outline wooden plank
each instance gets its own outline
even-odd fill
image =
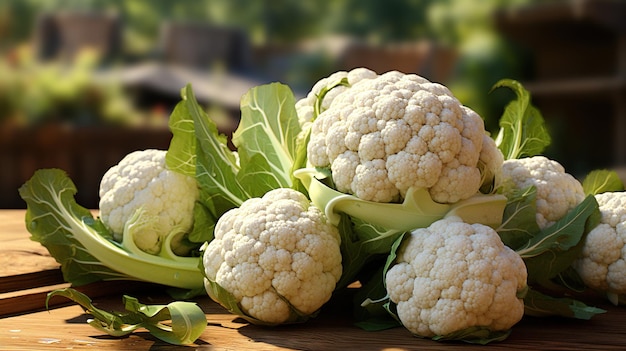
[[[173,135],[165,125],[150,127],[80,126],[70,126],[51,123],[27,128],[13,127],[0,131],[0,160],[5,159],[10,162],[11,173],[2,177],[4,182],[0,183],[0,208],[25,208],[26,204],[19,195],[18,188],[31,178],[36,170],[44,168],[59,168],[67,172],[77,187],[76,200],[80,205],[90,208],[98,208],[98,191],[99,181],[108,169],[119,162],[124,156],[133,151],[150,148],[167,149]],[[86,162],[85,160],[97,160],[97,162]]]
[[[586,96],[597,96],[602,95],[605,97],[626,88],[626,78],[622,77],[594,77],[592,78],[566,79],[550,81],[532,82],[528,82],[524,83],[525,87],[530,91],[533,96],[571,95]]]
[[[0,277],[0,294],[39,287],[51,285],[59,284],[64,282],[62,273],[60,269],[50,269],[41,271],[9,276]]]
[[[0,344],[4,350],[44,349],[49,350],[89,349],[99,348],[117,350],[240,350],[339,350],[344,349],[400,351],[409,350],[484,350],[483,346],[461,343],[439,342],[413,337],[404,327],[377,332],[364,331],[354,326],[349,313],[349,303],[337,302],[325,307],[318,317],[303,324],[271,328],[252,325],[230,314],[206,296],[195,300],[207,315],[208,327],[192,347],[173,346],[156,339],[142,329],[126,337],[116,338],[105,335],[85,324],[89,316],[84,314],[81,308],[75,305],[57,308],[47,312],[37,312],[0,319]],[[526,318],[516,326],[508,340],[489,346],[496,349],[520,350],[537,349],[568,350],[580,349],[589,350],[623,350],[626,345],[626,334],[624,330],[626,315],[621,309],[610,307],[609,313],[599,316],[591,321],[571,320],[547,318]],[[101,309],[122,309],[120,294],[93,300]],[[165,303],[169,300],[158,290],[137,295],[141,302]]]
[[[0,294],[0,317],[4,317],[41,310],[45,309],[45,302],[47,294],[52,290],[68,287],[71,284],[65,283],[60,284],[23,290],[15,292]]]
[[[29,239],[30,235],[26,229],[24,221],[25,210],[0,210],[0,264],[0,317],[24,313],[31,311],[39,311],[45,309],[45,300],[48,293],[55,289],[70,286],[70,284],[64,282],[59,265],[40,244]],[[126,291],[130,292],[139,290],[151,285],[140,282],[118,281],[111,281],[107,282],[99,282],[76,288],[94,298]],[[56,300],[51,302],[51,307],[68,301]]]
[[[28,313],[35,311],[41,311],[46,309],[46,300],[48,293],[54,290],[63,288],[70,287],[69,283],[60,282],[55,284],[47,285],[0,294],[0,317],[4,317],[14,315]],[[154,285],[140,282],[118,281],[102,281],[73,288],[84,293],[93,299],[113,295],[117,295],[126,293],[131,294],[131,293],[148,289],[155,289]],[[70,303],[68,299],[54,298],[49,300],[48,307],[50,308],[61,305],[66,305]]]
[[[606,26],[618,31],[625,31],[624,14],[626,14],[626,3],[621,1],[605,0],[571,0],[569,1],[558,1],[516,6],[511,6],[505,7],[497,11],[495,15],[497,21],[505,21],[512,24],[536,25],[544,23],[561,23],[571,21],[587,21],[596,23],[602,26]]]
[[[16,276],[22,274],[44,271],[53,269],[57,269],[59,265],[43,246],[36,242],[30,241],[30,235],[27,231],[25,225],[25,210],[19,209],[14,210],[1,210],[0,213],[0,246],[0,277]]]

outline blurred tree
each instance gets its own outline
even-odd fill
[[[541,0],[442,0],[431,3],[427,10],[427,19],[430,36],[443,43],[456,47],[459,52],[459,58],[453,80],[447,84],[458,98],[476,111],[485,119],[487,129],[494,132],[498,130],[497,122],[502,112],[504,106],[513,96],[499,91],[489,94],[491,88],[499,79],[508,78],[522,80],[527,74],[527,60],[524,52],[502,38],[495,28],[493,15],[496,11],[505,7],[522,5]]]
[[[5,51],[28,39],[35,19],[39,11],[38,0],[25,0],[21,1],[13,0],[0,1],[0,50]]]
[[[35,60],[31,50],[27,47],[23,46],[13,51],[9,59],[0,58],[0,121],[0,127],[25,127],[55,123],[71,123],[75,125],[144,126],[155,124],[161,126],[165,125],[164,116],[136,110],[120,85],[113,82],[96,81],[92,78],[97,66],[98,57],[95,53],[88,51],[81,52],[71,67],[53,62],[42,63]]]
[[[401,41],[414,40],[418,38],[423,38],[428,35],[427,10],[434,0],[399,0],[377,1],[347,0],[333,1],[333,9],[329,11],[328,30],[344,33],[377,43],[382,43],[390,41]]]
[[[327,1],[314,2],[306,1],[280,0],[262,0],[258,1],[244,0],[212,0],[207,8],[209,12],[209,19],[215,23],[238,26],[247,29],[250,34],[252,41],[256,44],[279,44],[292,43],[312,35],[320,34],[320,23],[327,14],[327,8],[333,2]]]

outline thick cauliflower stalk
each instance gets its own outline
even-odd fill
[[[323,213],[308,200],[305,195],[292,189],[283,188],[270,191],[261,198],[248,199],[238,208],[232,209],[220,217],[215,228],[215,236],[204,251],[203,258],[207,288],[209,292],[209,279],[231,293],[241,306],[242,311],[250,316],[266,323],[279,324],[290,321],[294,307],[298,314],[309,315],[316,311],[329,300],[342,273],[339,230],[327,222]]]
[[[601,221],[595,228],[590,231],[586,237],[582,252],[581,257],[574,262],[573,266],[587,286],[600,292],[607,293],[610,300],[617,304],[617,295],[626,295],[626,192],[608,192],[595,195],[601,214]]]
[[[355,71],[357,77],[349,88],[339,86],[340,92],[333,95],[328,105],[312,123],[310,141],[307,148],[309,165],[316,167],[330,167],[335,185],[338,191],[352,194],[364,200],[379,202],[400,202],[411,187],[428,189],[433,200],[442,203],[452,203],[468,198],[477,193],[483,181],[479,162],[485,135],[483,120],[478,114],[461,104],[446,87],[414,74],[405,74],[395,71],[378,75],[362,68]],[[493,143],[488,145],[495,152],[499,152]],[[489,155],[484,161],[497,159]]]
[[[559,163],[544,156],[536,156],[526,158],[505,160],[502,167],[502,181],[506,190],[515,188],[522,189],[532,186],[536,187],[536,204],[537,208],[536,219],[538,226],[542,229],[549,227],[564,216],[584,200],[585,196],[582,184],[570,174],[566,173],[564,167]]]
[[[131,217],[135,216],[137,211],[142,211],[142,220],[150,225],[136,226],[142,228],[140,232],[134,233],[133,238],[137,247],[146,252],[153,254],[159,254],[164,238],[175,231],[176,234],[189,232],[193,225],[193,210],[195,203],[199,196],[199,192],[196,179],[167,169],[165,163],[166,150],[148,149],[129,153],[116,165],[110,168],[104,175],[100,184],[99,194],[100,198],[99,205],[101,219],[111,232],[117,241],[122,241],[125,226]]]
[[[507,331],[521,319],[524,313],[524,303],[517,293],[526,290],[527,272],[523,260],[519,255],[503,244],[498,235],[492,228],[479,224],[466,224],[457,217],[450,217],[437,221],[428,227],[414,230],[399,248],[395,264],[388,270],[385,280],[390,300],[397,304],[398,317],[404,326],[415,335],[426,337],[441,336],[472,327],[483,327],[493,331]]]

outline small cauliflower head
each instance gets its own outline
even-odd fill
[[[484,123],[479,115],[459,102],[445,86],[431,82],[421,76],[393,71],[378,75],[364,75],[361,68],[359,77],[365,77],[342,89],[312,123],[310,140],[307,147],[309,166],[330,168],[336,189],[341,192],[352,194],[364,200],[379,202],[401,202],[410,188],[427,188],[434,201],[442,203],[453,203],[470,197],[478,192],[483,180],[478,164],[485,136]],[[484,161],[497,159],[486,154]]]
[[[403,242],[398,250],[395,264],[387,272],[385,282],[390,300],[396,304],[398,316],[403,325],[414,334],[423,337],[443,336],[472,327],[482,327],[492,331],[507,331],[523,317],[524,304],[518,293],[526,291],[527,272],[522,258],[511,249],[505,246],[492,228],[479,224],[468,224],[453,216],[437,221],[427,228],[416,229]]]
[[[267,192],[263,197],[246,200],[239,208],[232,209],[221,216],[215,227],[215,236],[203,252],[203,262],[205,273],[205,286],[211,296],[211,282],[216,283],[231,294],[245,314],[263,323],[273,325],[300,321],[298,316],[308,316],[320,309],[330,298],[342,273],[339,230],[328,222],[323,213],[308,200],[305,195],[292,189],[281,188]],[[212,296],[220,304],[219,298]]]
[[[104,175],[101,181],[99,192],[100,199],[99,203],[100,217],[105,226],[112,232],[115,240],[122,241],[125,227],[132,218],[134,231],[132,236],[138,248],[150,254],[158,254],[161,250],[162,244],[168,235],[181,235],[190,231],[193,225],[193,209],[199,194],[197,183],[194,178],[167,169],[165,163],[166,150],[147,149],[132,152],[125,156],[120,162],[109,169]],[[174,252],[179,253],[174,247]]]
[[[515,188],[522,189],[532,186],[536,187],[536,204],[537,208],[536,219],[538,226],[542,229],[549,227],[564,216],[584,200],[585,196],[582,184],[570,174],[565,172],[564,167],[559,163],[544,156],[534,156],[520,159],[512,159],[504,161],[502,168],[502,176],[505,192]]]
[[[573,266],[585,284],[592,289],[605,293],[611,302],[617,304],[619,297],[626,295],[626,192],[608,192],[595,195],[601,214],[600,223],[587,234],[581,255],[573,264]]]

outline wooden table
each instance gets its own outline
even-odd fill
[[[477,350],[483,347],[462,343],[446,343],[416,338],[402,327],[379,332],[367,332],[352,325],[348,303],[338,300],[324,307],[319,316],[305,324],[268,328],[251,325],[227,312],[207,297],[195,299],[207,314],[208,327],[196,344],[191,346],[173,346],[160,341],[141,329],[127,337],[117,338],[103,334],[85,323],[88,317],[78,305],[67,304],[68,300],[53,298],[55,305],[47,312],[43,307],[46,292],[54,288],[69,285],[62,282],[57,264],[38,243],[31,242],[24,226],[24,210],[0,210],[0,350],[192,350],[371,350],[388,351],[411,350]],[[503,342],[489,345],[490,349],[621,350],[626,349],[626,309],[604,305],[608,312],[589,321],[549,318],[541,319],[526,317],[515,326],[510,337]],[[146,284],[106,282],[93,284],[83,288],[100,308],[122,310],[121,301],[122,293],[128,293],[146,304],[170,302],[162,287]]]

